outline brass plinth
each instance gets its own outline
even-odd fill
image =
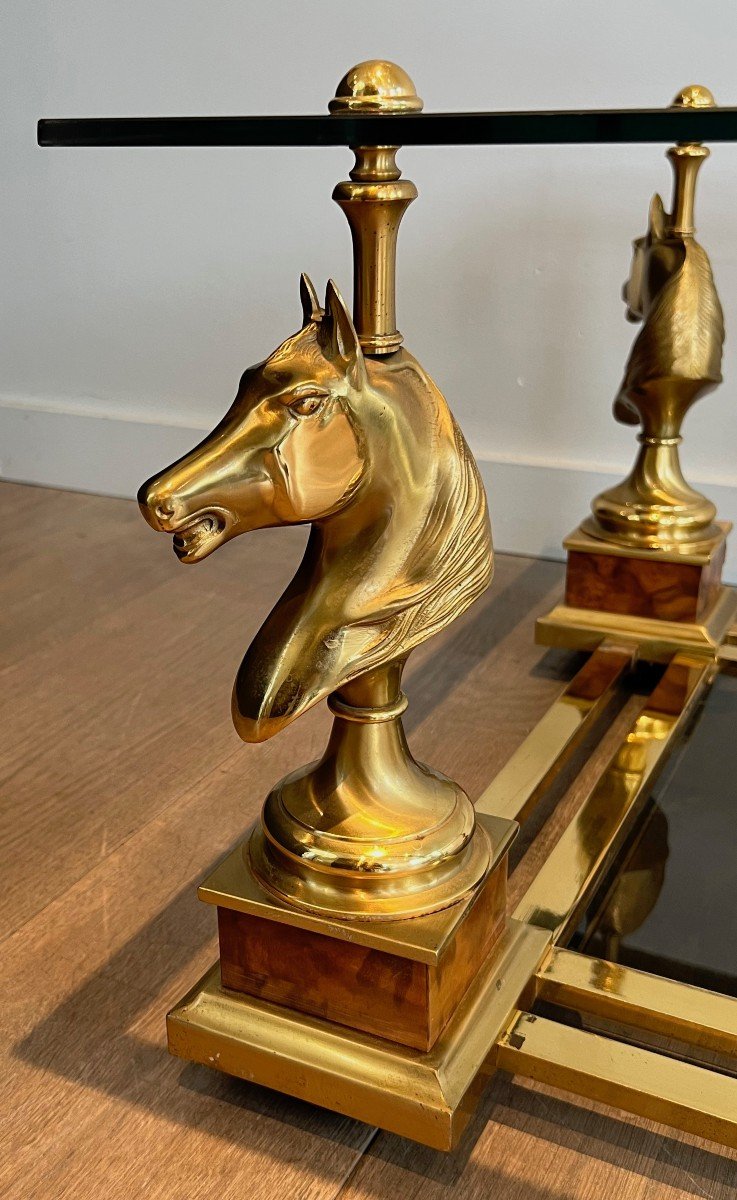
[[[234,849],[200,886],[199,898],[218,907],[221,969],[224,986],[291,1008],[325,1017],[354,1029],[372,1032],[417,1048],[429,1050],[506,927],[507,852],[518,827],[510,820],[483,816],[477,828],[487,853],[484,874],[459,902],[408,920],[403,913],[367,920],[361,908],[355,916],[299,905],[266,889],[254,869],[253,839]]]
[[[605,637],[633,648],[641,658],[667,663],[676,652],[688,651],[716,658],[729,629],[737,617],[737,592],[721,583],[721,573],[730,523],[717,523],[718,535],[707,549],[680,547],[671,551],[636,550],[591,536],[585,525],[572,533],[563,543],[567,553],[566,587],[564,601],[536,621],[536,639],[540,644],[593,651]]]
[[[457,1143],[471,1115],[492,1065],[488,1060],[531,976],[542,961],[551,938],[547,932],[512,923],[495,955],[487,962],[431,1051],[425,1053],[250,997],[222,990],[217,964],[167,1016],[169,1048],[173,1054],[279,1090],[440,1149],[449,1150]]]

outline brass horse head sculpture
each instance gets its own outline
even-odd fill
[[[262,826],[252,838],[252,864],[263,883],[295,902],[352,915],[410,914],[445,905],[479,876],[486,861],[470,803],[459,787],[411,759],[399,719],[406,702],[398,687],[409,651],[458,617],[489,584],[492,568],[490,529],[484,491],[475,463],[442,395],[414,358],[403,348],[380,360],[365,356],[346,306],[331,280],[322,309],[309,279],[302,277],[303,326],[267,359],[244,373],[234,404],[216,429],[195,449],[140,488],[139,504],[151,528],[172,535],[179,560],[194,564],[241,533],[268,526],[312,523],[306,550],[296,574],[252,642],[238,671],[233,694],[233,719],[239,735],[247,742],[265,741],[326,696],[336,717],[325,758],[282,781],[266,801]],[[388,880],[387,890],[354,902],[360,880]]]
[[[721,358],[724,335],[723,317],[707,254],[694,238],[693,211],[696,175],[709,150],[697,143],[675,146],[668,152],[675,174],[673,213],[667,214],[659,194],[652,199],[647,234],[635,241],[631,272],[623,291],[628,320],[644,322],[635,341],[614,406],[615,417],[623,423],[641,425],[641,448],[632,472],[624,482],[596,497],[592,506],[594,517],[583,526],[590,534],[629,546],[666,550],[693,549],[719,535],[714,505],[688,485],[682,474],[678,451],[682,421],[691,404],[721,383]],[[675,100],[679,106],[714,104],[706,89],[690,88]]]

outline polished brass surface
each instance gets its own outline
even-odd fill
[[[528,818],[554,775],[559,771],[611,700],[617,686],[635,658],[635,649],[605,642],[598,647],[475,803],[477,816],[487,813],[522,823]]]
[[[533,1015],[525,1013],[519,1015],[499,1044],[498,1067],[531,1078],[672,1126],[737,1149],[737,1080],[716,1072]]]
[[[495,1043],[504,1030],[525,986],[538,968],[549,943],[548,933],[512,923],[432,1049],[424,1053],[250,997],[222,990],[217,964],[167,1016],[169,1049],[177,1055],[280,1090],[444,1150],[455,1146],[474,1108],[485,1079],[493,1069]]]
[[[353,316],[363,350],[372,355],[393,354],[404,340],[396,327],[395,298],[396,248],[399,225],[408,205],[418,196],[415,184],[400,178],[401,172],[396,163],[397,146],[352,146],[356,159],[348,181],[337,184],[332,196],[345,213],[353,240],[354,258]],[[353,67],[341,81],[329,106],[331,113],[389,113],[420,111],[423,106],[408,75],[395,64],[381,60],[370,60]]]
[[[644,322],[632,350],[613,410],[618,421],[641,426],[640,449],[634,468],[625,481],[597,496],[592,505],[593,516],[584,522],[583,529],[593,536],[630,548],[644,548],[658,552],[709,548],[719,536],[715,506],[685,481],[678,458],[683,418],[694,402],[721,383],[721,362],[724,333],[723,317],[708,258],[694,237],[694,201],[697,173],[710,151],[699,143],[677,144],[667,152],[675,175],[671,213],[667,213],[658,194],[652,201],[646,236],[635,241],[631,275],[623,290],[629,320]],[[696,86],[682,90],[673,102],[676,107],[710,107],[715,103],[707,89]]]
[[[362,62],[351,68],[343,77],[337,86],[335,96],[328,104],[330,113],[374,112],[379,113],[417,112],[422,109],[423,103],[416,93],[415,87],[409,76],[401,67],[389,61],[376,59]]]
[[[674,657],[664,676],[627,733],[625,738],[584,803],[515,909],[514,918],[548,929],[557,943],[574,927],[637,813],[644,803],[668,752],[712,678],[715,668],[712,662],[681,654]]]
[[[737,1056],[737,998],[654,975],[612,962],[556,947],[538,973],[538,997],[553,1004],[674,1038],[695,1046]]]
[[[475,893],[466,894],[461,901],[446,908],[419,916],[412,920],[394,920],[390,916],[367,921],[362,914],[356,919],[338,919],[329,912],[294,906],[263,888],[248,867],[249,845],[245,842],[230,852],[199,885],[198,896],[203,901],[342,940],[429,964],[436,965],[452,939],[459,924],[464,920]],[[492,816],[480,815],[478,821],[490,853],[487,874],[495,869],[509,849],[517,830],[514,822]]]
[[[412,356],[400,347],[394,320],[396,230],[415,187],[399,181],[392,147],[357,148],[353,182],[338,186],[336,198],[348,215],[354,239],[355,323],[331,280],[322,307],[309,279],[301,277],[302,327],[263,362],[244,372],[234,404],[214,432],[189,454],[143,485],[138,500],[150,526],[172,536],[179,560],[196,563],[239,534],[267,526],[312,523],[303,563],[249,648],[238,673],[233,694],[233,720],[242,739],[256,743],[270,738],[328,695],[335,721],[324,757],[288,776],[271,791],[251,843],[250,866],[264,887],[294,905],[344,918],[410,917],[458,902],[484,879],[491,854],[485,834],[476,828],[473,808],[461,787],[411,758],[402,727],[401,674],[410,650],[457,618],[486,589],[492,574],[491,538],[484,489],[472,457],[441,393]],[[393,111],[420,106],[409,77],[391,63],[375,61],[353,68],[339,86],[337,109]]]
[[[674,549],[661,548],[657,552],[657,562],[680,564],[689,564],[702,567],[712,563],[723,547],[732,529],[731,521],[717,521],[713,541],[706,547],[682,545]],[[563,547],[568,552],[581,552],[631,560],[646,557],[646,551],[634,552],[630,546],[612,540],[606,542],[589,532],[582,526],[578,526],[563,541]]]

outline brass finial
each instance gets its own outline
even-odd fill
[[[702,85],[694,84],[686,87],[677,94],[672,102],[671,107],[691,108],[697,108],[716,107],[716,103],[713,95],[710,90]]]
[[[391,113],[420,111],[423,106],[422,100],[417,96],[415,86],[408,74],[396,64],[383,60],[368,60],[354,66],[344,75],[337,87],[335,97],[328,103],[329,111],[334,114],[354,112],[374,112]]]
[[[395,292],[396,246],[399,225],[407,207],[418,194],[414,184],[402,178],[395,160],[398,149],[396,145],[352,146],[356,159],[349,181],[338,183],[332,196],[346,214],[353,240],[354,262],[353,318],[363,351],[371,355],[393,354],[402,343],[402,334],[397,330]],[[339,83],[335,97],[328,105],[333,115],[356,113],[392,114],[418,112],[423,106],[412,81],[405,71],[395,64],[381,60],[368,60],[350,69]]]
[[[673,196],[669,228],[675,235],[692,237],[695,233],[694,216],[694,206],[696,179],[702,163],[709,155],[710,151],[699,142],[678,143],[666,152],[674,172]],[[715,100],[710,90],[698,84],[683,88],[673,100],[671,108],[702,108],[715,107]]]

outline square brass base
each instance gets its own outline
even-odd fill
[[[495,1068],[496,1044],[512,1018],[521,995],[543,960],[552,937],[547,931],[512,922],[431,1050],[424,1053],[256,998],[222,989],[218,963],[167,1016],[169,1049],[175,1055],[278,1090],[442,1150],[453,1149],[470,1118],[485,1081]]]
[[[200,886],[200,897],[217,904],[222,985],[229,990],[245,994],[425,1051],[430,1050],[506,928],[507,851],[518,826],[513,821],[481,815],[474,837],[483,838],[490,855],[484,878],[462,900],[436,912],[407,919],[342,920],[291,905],[264,890],[253,871],[247,842],[235,849]]]
[[[411,960],[437,966],[467,914],[477,892],[450,907],[422,916],[406,919],[368,920],[332,918],[327,914],[300,908],[281,900],[261,887],[250,870],[246,841],[228,854],[201,883],[198,889],[198,897],[207,903],[306,930],[355,945],[396,954]],[[491,874],[506,854],[519,827],[513,820],[477,813],[477,822],[483,829],[491,845],[491,856],[487,874]]]
[[[566,601],[536,621],[536,642],[580,650],[594,650],[605,638],[636,646],[639,654],[648,661],[669,661],[675,652],[684,651],[715,657],[737,615],[737,592],[719,582],[726,538],[731,525],[720,522],[720,535],[708,549],[691,552],[633,550],[592,537],[581,527],[563,541],[568,554]]]

